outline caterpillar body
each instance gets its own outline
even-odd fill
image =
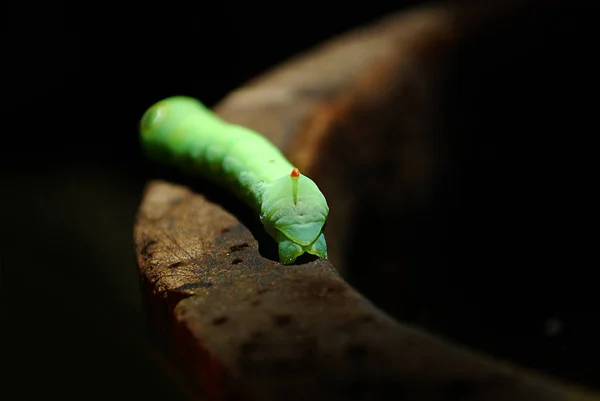
[[[270,141],[261,135],[245,127],[224,122],[196,99],[182,96],[177,96],[162,100],[150,107],[143,115],[140,126],[140,137],[143,150],[149,158],[178,167],[186,172],[199,174],[229,189],[260,214],[260,219],[266,231],[277,242],[280,263],[291,264],[301,255],[307,253],[326,258],[327,248],[323,231],[329,212],[329,207],[323,194],[312,180],[299,172]]]

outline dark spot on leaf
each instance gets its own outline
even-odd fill
[[[247,356],[252,353],[256,352],[259,348],[259,343],[255,341],[251,340],[249,341],[243,342],[240,347],[240,351],[242,355]]]
[[[176,206],[182,203],[184,199],[184,197],[178,197],[173,199],[168,203],[172,206]]]
[[[244,243],[236,245],[230,247],[230,251],[232,252],[236,252],[247,248],[249,247],[249,244],[247,243]]]
[[[213,320],[212,324],[216,326],[221,325],[227,322],[230,319],[226,316],[220,316],[222,317],[218,317]]]
[[[332,283],[324,289],[324,293],[330,294],[337,293],[345,292],[346,288],[344,285],[336,283]]]
[[[229,227],[225,227],[227,228],[224,228],[221,230],[221,234],[224,234],[229,232],[230,230],[230,228]]]
[[[257,294],[263,294],[269,291],[269,289],[268,288],[264,288],[259,290],[258,289]]]
[[[255,299],[257,300],[253,300],[251,303],[251,306],[258,306],[263,302],[259,299]]]
[[[176,290],[181,291],[191,291],[200,288],[206,288],[212,286],[212,282],[206,282],[199,281],[195,282],[184,284],[176,288]]]
[[[371,322],[375,320],[373,316],[371,315],[362,315],[357,318],[358,322],[363,323],[367,323]]]
[[[187,265],[188,262],[186,261],[178,261],[180,262],[176,262],[169,265],[168,268],[171,269]]]
[[[275,315],[273,319],[276,325],[280,327],[283,327],[288,325],[291,323],[292,319],[290,315]]]
[[[352,359],[361,359],[366,357],[368,352],[366,345],[362,344],[351,344],[346,347],[345,353],[347,358]]]
[[[242,262],[243,262],[243,260],[239,258],[234,259],[231,263],[233,265],[238,264]]]
[[[265,338],[265,334],[263,332],[259,331],[254,331],[256,332],[252,332],[250,336],[252,339],[257,340]]]
[[[150,248],[158,242],[155,240],[150,240],[144,245],[140,252],[141,255],[145,257],[151,257],[152,255],[151,251],[150,253]]]

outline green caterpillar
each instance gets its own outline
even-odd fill
[[[245,127],[230,124],[220,119],[201,103],[193,98],[178,96],[165,99],[151,106],[141,118],[140,133],[142,146],[147,156],[154,160],[171,164],[191,173],[198,173],[228,188],[260,214],[260,219],[266,231],[277,242],[280,263],[291,264],[305,252],[323,258],[327,258],[327,248],[323,231],[329,212],[329,208],[325,198],[315,183],[297,170],[270,141],[261,135]]]

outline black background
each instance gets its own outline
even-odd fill
[[[132,243],[133,218],[145,183],[151,176],[137,142],[137,123],[144,110],[157,100],[177,93],[198,97],[211,106],[229,92],[267,68],[334,35],[416,2],[358,2],[335,6],[282,3],[269,5],[172,1],[158,4],[116,4],[83,2],[76,6],[55,2],[42,4],[22,2],[8,5],[7,24],[3,26],[2,74],[1,189],[2,378],[2,399],[178,399],[182,394],[169,366],[147,339]],[[586,60],[562,60],[566,66],[579,63],[585,69]],[[582,22],[574,19],[565,30],[575,31]],[[532,37],[543,37],[533,26]],[[594,53],[595,49],[582,47],[580,51]],[[569,74],[576,74],[579,68],[569,68]],[[591,93],[591,102],[596,102],[597,93]]]

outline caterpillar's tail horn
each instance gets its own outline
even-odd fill
[[[292,188],[293,200],[295,206],[297,204],[298,188],[298,179],[300,175],[299,169],[298,168],[294,168],[291,173],[290,176],[292,180]]]

